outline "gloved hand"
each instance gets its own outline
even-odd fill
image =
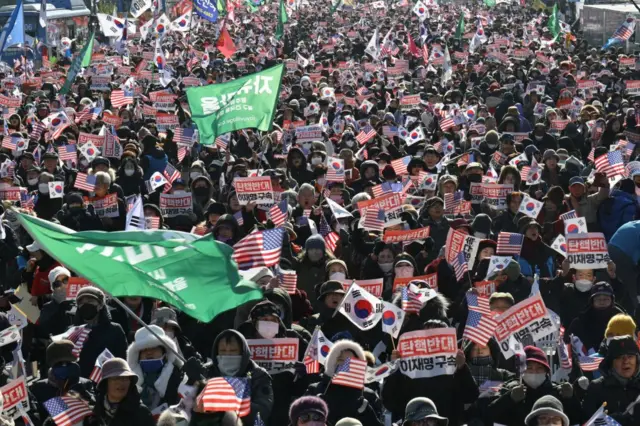
[[[523,385],[519,385],[514,388],[511,392],[511,399],[516,403],[520,402],[524,400],[526,396],[526,387]]]
[[[590,382],[588,378],[583,376],[579,378],[577,382],[579,386],[582,390],[586,390],[587,389]]]
[[[560,394],[562,398],[568,399],[572,397],[573,395],[573,387],[570,383],[566,383],[566,382],[561,384],[560,389]]]
[[[306,365],[302,362],[299,361],[294,364],[294,369],[296,377],[303,377],[307,375]]]
[[[200,361],[195,357],[190,357],[187,361],[183,366],[183,372],[187,375],[188,379],[187,384],[191,385],[197,381],[204,379],[206,376],[206,370]]]

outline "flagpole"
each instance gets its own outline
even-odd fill
[[[162,346],[174,354],[179,359],[186,363],[186,359],[176,350],[169,346],[164,344],[164,340],[152,329],[124,303],[116,297],[111,296],[113,301],[115,302],[126,311],[128,315],[134,319],[148,331],[162,344]]]

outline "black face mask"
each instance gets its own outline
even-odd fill
[[[93,319],[97,316],[98,312],[98,308],[94,305],[90,304],[85,304],[79,307],[78,308],[78,312],[80,316],[84,321],[88,321]]]
[[[209,195],[209,188],[203,187],[196,187],[198,188],[194,188],[193,193],[198,197],[204,197]]]
[[[472,183],[480,183],[482,180],[482,176],[477,174],[467,175],[467,180]]]

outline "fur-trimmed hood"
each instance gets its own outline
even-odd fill
[[[364,351],[362,347],[357,343],[353,341],[347,340],[340,340],[335,342],[329,352],[325,361],[325,375],[331,377],[333,376],[335,371],[337,367],[337,360],[339,356],[343,351],[348,350],[354,352],[358,359],[366,361]]]
[[[177,347],[174,341],[165,334],[162,328],[155,325],[148,325],[162,340],[161,342],[145,328],[141,328],[136,332],[134,341],[129,347],[127,351],[127,361],[132,371],[137,375],[139,379],[137,383],[138,390],[142,392],[142,385],[144,382],[144,375],[139,363],[139,356],[141,350],[162,346],[171,349],[165,349],[165,357],[166,361],[160,374],[154,385],[161,397],[164,397],[166,392],[169,381],[173,373],[175,367],[182,368],[183,362],[170,350],[177,351]]]

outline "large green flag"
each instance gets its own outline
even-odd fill
[[[255,283],[240,278],[236,264],[232,260],[233,248],[215,241],[212,235],[201,238],[187,233],[165,230],[114,232],[91,231],[77,232],[56,224],[26,215],[19,215],[20,222],[33,238],[55,259],[113,296],[140,296],[158,299],[170,304],[200,321],[209,322],[219,314],[252,300],[261,299],[262,293]]]
[[[216,8],[220,16],[222,16],[226,15],[227,11],[226,6],[226,1],[224,0],[217,0],[216,4]]]
[[[460,15],[456,28],[456,30],[454,38],[457,40],[461,40],[463,36],[465,27],[464,15],[461,11]]]
[[[496,0],[484,0],[484,4],[488,7],[494,7],[496,4]]]
[[[90,66],[93,49],[95,34],[92,32],[87,43],[85,45],[78,56],[74,60],[68,72],[67,78],[63,86],[60,91],[61,94],[65,95],[69,92],[74,81],[78,73],[82,67],[86,67]]]
[[[221,84],[214,84],[201,87],[192,87],[187,90],[187,97],[193,120],[197,125],[200,136],[200,143],[207,145],[213,144],[216,136],[241,129],[254,128],[264,131],[270,131],[276,110],[281,81],[284,69],[284,63],[274,67]]]
[[[555,3],[553,8],[551,12],[551,14],[548,21],[548,29],[556,40],[560,33],[560,26],[559,21],[557,15],[558,10],[557,7],[557,3]]]
[[[288,17],[285,5],[284,0],[280,0],[279,13],[278,18],[278,22],[276,27],[275,38],[279,40],[279,39],[283,37],[284,33],[284,24],[288,22]]]

